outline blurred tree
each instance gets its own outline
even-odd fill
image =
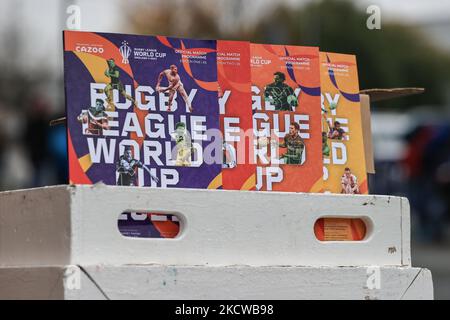
[[[322,51],[349,53],[356,54],[358,62],[360,83],[361,88],[421,87],[426,88],[426,94],[402,98],[395,101],[395,106],[400,107],[423,105],[443,106],[449,103],[446,92],[450,87],[450,53],[442,50],[433,45],[418,28],[391,22],[383,22],[381,30],[370,30],[366,27],[367,13],[358,10],[350,1],[325,0],[311,3],[305,7],[293,10],[284,6],[278,8],[268,17],[255,27],[254,34],[258,35],[258,41],[267,41],[277,43],[287,43],[319,46]],[[274,26],[278,29],[284,30],[285,34],[279,42],[277,38],[267,38]],[[393,102],[384,102],[377,105],[382,108],[392,106]]]
[[[185,37],[206,38],[215,38],[220,32],[218,29],[218,24],[215,18],[217,15],[214,6],[211,6],[211,1],[205,1],[199,0],[195,1],[173,0],[154,0],[143,3],[139,1],[129,1],[134,4],[131,7],[127,2],[127,17],[134,32],[145,34],[167,35],[181,37]]]
[[[426,88],[426,93],[422,95],[400,98],[394,102],[396,107],[409,107],[421,105],[442,106],[449,104],[447,92],[450,88],[450,53],[436,47],[417,27],[391,22],[382,22],[381,30],[369,30],[366,26],[367,14],[357,8],[352,2],[344,0],[329,0],[315,1],[296,7],[280,4],[260,17],[255,24],[249,25],[245,16],[231,21],[240,24],[231,28],[223,28],[220,24],[222,11],[220,5],[231,5],[230,1],[213,1],[153,0],[151,4],[127,6],[133,32],[148,34],[160,34],[196,38],[239,39],[265,43],[302,45],[319,46],[322,51],[326,51],[356,54],[358,60],[360,83],[360,88],[421,87]],[[381,102],[376,107],[385,108],[395,105],[391,102]],[[245,1],[248,6],[252,5],[252,1]],[[243,10],[237,14],[242,15]],[[235,30],[226,32],[223,30]]]

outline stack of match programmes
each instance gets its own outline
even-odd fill
[[[368,192],[359,98],[359,92],[356,60],[354,56],[320,52],[317,47],[253,44],[237,41],[181,39],[168,37],[64,31],[64,63],[66,99],[69,182],[76,184],[91,184],[102,182],[108,185],[137,186],[160,188],[185,188],[337,193],[356,194]]]

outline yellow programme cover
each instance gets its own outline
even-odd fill
[[[322,127],[322,149],[324,166],[323,171],[324,187],[323,192],[354,194],[368,194],[368,189],[361,115],[358,76],[356,59],[354,55],[320,52]]]

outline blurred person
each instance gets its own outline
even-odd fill
[[[439,242],[444,240],[446,221],[448,217],[450,208],[449,206],[448,195],[445,191],[445,184],[440,183],[440,179],[445,177],[441,176],[439,170],[445,162],[450,160],[450,126],[445,126],[428,125],[426,126],[420,126],[407,135],[408,146],[403,163],[407,174],[408,196],[411,206],[412,212],[418,218],[419,240],[426,242]]]
[[[49,149],[48,145],[49,121],[50,120],[49,113],[50,107],[46,100],[41,96],[35,96],[30,99],[30,103],[26,115],[26,124],[24,138],[23,142],[29,156],[33,169],[32,186],[34,187],[43,185],[44,180],[44,167],[49,161]]]
[[[56,182],[54,183],[60,184],[64,184],[68,183],[68,167],[66,127],[62,125],[58,125],[49,128],[47,143],[48,142],[49,153],[51,157],[52,169],[54,170]],[[55,116],[54,119],[59,118]]]
[[[428,178],[428,182],[431,196],[428,200],[427,211],[426,211],[428,223],[428,235],[432,241],[441,242],[445,240],[445,235],[450,209],[448,205],[448,193],[445,192],[445,183],[440,183],[445,181],[445,171],[441,169],[446,162],[450,160],[450,127],[448,124],[444,125],[434,125],[434,134],[425,149],[424,164],[424,173]],[[440,176],[441,172],[444,175]]]

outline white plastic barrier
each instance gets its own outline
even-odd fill
[[[408,201],[404,198],[385,196],[357,196],[314,194],[183,189],[162,189],[119,187],[100,185],[88,186],[74,185],[49,187],[0,193],[0,266],[98,265],[148,264],[222,266],[238,265],[259,266],[410,266],[410,226]],[[117,221],[120,214],[126,211],[153,211],[177,214],[181,221],[181,233],[176,239],[143,239],[123,237],[118,230]],[[363,241],[343,242],[322,242],[316,239],[313,228],[316,220],[322,217],[360,217],[367,221],[368,228],[367,237]]]
[[[232,266],[227,267],[143,265],[137,266],[101,266],[92,266],[12,267],[0,268],[0,299],[176,299],[360,299],[433,299],[433,290],[430,271],[420,268],[398,267],[267,267]]]

